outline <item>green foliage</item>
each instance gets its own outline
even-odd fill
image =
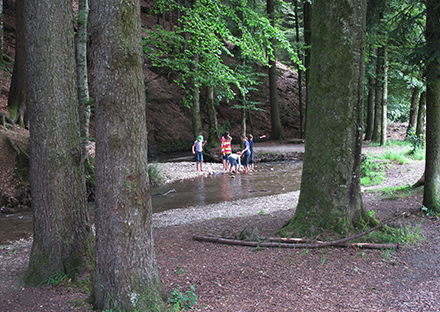
[[[365,186],[369,186],[376,185],[382,183],[385,179],[385,174],[384,170],[385,170],[383,163],[373,159],[369,156],[366,156],[363,160],[361,164],[361,177],[360,181],[361,185]]]
[[[266,214],[262,208],[257,214],[258,215],[260,215],[261,216]]]
[[[231,87],[234,84],[244,96],[248,92],[246,84],[250,80],[244,75],[236,72],[226,63],[226,58],[235,57],[231,49],[240,49],[240,55],[267,65],[269,58],[274,58],[270,39],[275,38],[288,52],[294,62],[299,63],[298,58],[287,40],[279,30],[271,26],[269,20],[250,6],[246,0],[240,0],[233,3],[224,3],[219,0],[198,0],[188,7],[175,3],[171,5],[168,1],[156,0],[160,12],[179,9],[182,15],[179,21],[180,26],[169,32],[158,25],[153,29],[147,29],[144,41],[144,51],[147,57],[152,60],[154,66],[171,68],[181,74],[175,82],[188,91],[184,103],[189,106],[192,99],[192,92],[187,83],[191,81],[194,88],[199,88],[203,85],[215,86],[218,100],[223,98],[232,99],[235,95]]]
[[[65,273],[60,271],[52,275],[38,284],[37,286],[48,285],[56,286],[57,285],[68,280],[68,275]]]
[[[152,186],[157,186],[162,184],[163,178],[161,174],[161,170],[160,169],[157,161],[156,161],[148,165],[148,172],[150,184]]]
[[[170,297],[167,301],[167,303],[172,305],[178,312],[180,307],[183,310],[190,309],[195,305],[197,305],[198,298],[196,294],[194,293],[195,289],[194,285],[191,285],[189,290],[186,291],[186,294],[184,294],[180,291],[180,287],[178,284],[177,288],[173,289],[171,292]]]
[[[425,143],[425,136],[423,135],[416,135],[415,130],[411,129],[408,134],[406,138],[406,139],[410,144],[412,148],[412,150],[409,154],[415,155],[420,154],[421,151],[424,155]]]

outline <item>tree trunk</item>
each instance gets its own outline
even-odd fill
[[[425,134],[425,128],[426,108],[426,92],[422,92],[420,96],[419,103],[417,118],[416,129],[416,135],[417,137],[424,136]]]
[[[382,108],[381,117],[381,141],[380,139],[381,146],[385,146],[387,142],[387,118],[388,96],[388,67],[389,69],[388,61],[388,57],[387,46],[385,46],[384,49],[384,71],[383,69],[384,74],[383,85],[382,99],[382,103],[381,110]]]
[[[22,127],[28,124],[29,116],[28,76],[27,71],[27,63],[26,32],[26,20],[24,16],[25,5],[24,4],[25,0],[16,0],[16,51],[12,77],[9,93],[8,104],[10,111],[11,118]]]
[[[382,114],[383,88],[384,66],[383,47],[378,47],[378,54],[376,64],[376,76],[375,101],[375,108],[374,125],[373,132],[371,140],[372,142],[379,143],[381,139],[382,135],[381,131],[382,129]]]
[[[295,214],[280,230],[280,234],[292,236],[308,236],[317,234],[322,230],[330,230],[344,236],[367,218],[362,205],[360,183],[360,168],[362,140],[364,57],[364,46],[365,16],[366,2],[362,0],[351,1],[339,0],[316,0],[314,4],[312,16],[312,53],[311,57],[307,133],[300,197]],[[350,37],[345,36],[349,33]]]
[[[299,105],[298,103],[299,116],[300,138],[304,138],[304,106],[302,90],[302,78],[303,72],[301,69],[299,64],[295,67],[297,67],[298,77],[297,86],[298,84],[298,97]],[[295,22],[296,42],[298,47],[296,50],[297,55],[299,56],[300,54],[299,46],[300,44],[300,34],[299,23],[298,2],[296,1],[294,2],[295,14]]]
[[[24,0],[27,37],[27,44],[29,87],[29,101],[31,126],[30,133],[30,174],[34,229],[33,244],[28,268],[25,275],[25,282],[34,285],[38,285],[56,274],[64,273],[71,277],[81,272],[93,252],[92,233],[89,223],[85,195],[85,181],[80,152],[78,104],[76,80],[72,5],[71,1],[48,0],[44,1]]]
[[[3,0],[0,0],[0,64],[4,64],[3,56],[4,52],[4,25],[3,18],[4,14],[3,11],[4,6],[3,4]]]
[[[375,55],[377,50],[373,47],[372,55],[373,53],[372,59],[370,64],[371,68],[370,70],[372,71],[369,75],[367,89],[368,87],[367,106],[367,118],[365,134],[365,140],[371,140],[373,135],[374,123],[375,111],[376,85],[375,73],[376,63]]]
[[[417,124],[418,111],[419,101],[419,93],[420,89],[418,86],[414,86],[411,98],[409,122],[407,130],[407,137],[411,132],[415,132],[415,131]]]
[[[160,311],[165,307],[161,297],[161,286],[154,251],[152,231],[152,208],[148,175],[145,94],[140,16],[140,1],[96,0],[91,2],[91,29],[92,47],[91,51],[92,69],[92,88],[95,99],[96,125],[96,220],[96,264],[93,294],[95,308],[100,310],[143,311]]]
[[[203,130],[202,126],[202,122],[200,112],[200,92],[198,87],[194,80],[192,80],[191,83],[192,104],[191,109],[191,118],[192,122],[193,134],[194,138],[197,138],[198,136],[203,134],[202,131]]]
[[[306,47],[305,51],[304,60],[304,65],[306,68],[305,76],[306,92],[305,98],[304,121],[304,125],[302,137],[303,139],[306,137],[307,119],[307,112],[309,91],[309,79],[310,57],[311,35],[311,19],[312,5],[308,1],[304,1],[303,7],[304,11],[304,42]]]
[[[77,48],[77,52],[76,57],[78,89],[79,107],[80,128],[81,142],[81,149],[82,157],[86,162],[88,158],[89,132],[89,127],[91,111],[88,85],[87,56],[87,43],[88,33],[87,28],[89,7],[88,0],[79,0],[78,5],[78,15]]]
[[[438,17],[440,16],[440,7],[437,0],[426,0],[426,7],[427,17],[425,34],[426,44],[431,54],[427,59],[427,70],[426,77],[427,81],[426,96],[426,150],[425,173],[425,180],[423,205],[429,209],[435,211],[440,211],[440,118],[440,59],[437,53],[437,48],[440,42],[440,21]]]
[[[220,136],[218,132],[218,128],[217,113],[215,107],[215,103],[214,96],[215,90],[214,86],[208,86],[207,89],[207,109],[209,124],[209,129],[208,142],[209,146],[214,146],[219,144],[220,142]]]
[[[269,95],[271,111],[271,132],[270,139],[275,140],[283,140],[284,136],[281,124],[279,112],[278,94],[277,87],[277,73],[275,57],[275,51],[273,51],[273,57],[270,57],[269,62],[269,69],[268,73],[269,81]],[[274,0],[267,0],[267,11],[272,27],[275,27],[274,8]],[[276,39],[271,37],[271,48],[275,50]]]

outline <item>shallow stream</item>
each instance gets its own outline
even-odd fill
[[[239,174],[232,176],[227,173],[220,172],[208,177],[199,177],[194,179],[177,182],[158,187],[153,187],[151,190],[153,207],[153,212],[159,212],[172,209],[203,205],[208,205],[225,201],[231,201],[239,199],[277,194],[299,190],[300,188],[302,162],[294,161],[287,161],[285,162],[257,163],[257,171],[249,175]],[[32,230],[32,210],[26,210],[19,213],[7,214],[0,214],[0,245],[22,238],[31,236]],[[94,203],[89,203],[90,210],[90,214],[93,218],[94,212]]]

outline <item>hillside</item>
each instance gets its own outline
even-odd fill
[[[191,127],[190,110],[183,105],[184,90],[173,82],[178,74],[165,68],[154,68],[147,59],[144,65],[146,94],[147,100],[146,105],[149,153],[154,154],[158,152],[173,151],[183,149],[189,149],[194,139],[192,133]],[[280,114],[285,136],[290,139],[299,137],[299,131],[297,73],[280,64],[283,69],[279,71],[278,88]],[[259,135],[270,133],[270,109],[268,95],[267,79],[265,79],[254,99],[261,103],[260,108],[265,111],[253,111],[253,118],[254,134]],[[230,108],[238,103],[234,101],[221,101],[217,108],[219,126],[224,130],[229,130],[234,138],[240,135],[241,110]],[[13,60],[15,53],[15,37],[13,31],[15,27],[15,12],[5,10],[5,53],[8,55],[7,59]],[[8,113],[7,102],[13,63],[7,64],[8,71],[3,68],[0,78],[0,110]],[[154,0],[142,1],[142,22],[145,27],[153,27],[157,22],[157,16],[153,14],[148,14],[154,6]],[[208,130],[207,119],[204,104],[206,97],[203,89],[200,97],[201,101],[202,119],[206,136]],[[92,115],[91,133],[93,136],[93,119]],[[169,18],[165,23],[165,27],[169,27]],[[263,68],[259,68],[260,71],[268,71]],[[248,132],[250,132],[249,121],[248,122]],[[171,18],[174,22],[177,16]]]

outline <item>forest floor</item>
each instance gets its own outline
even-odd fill
[[[363,200],[366,211],[375,212],[376,219],[381,220],[397,212],[408,212],[408,216],[395,222],[392,226],[398,226],[406,239],[397,250],[375,250],[355,248],[295,249],[258,249],[193,241],[193,235],[220,234],[225,231],[238,232],[248,225],[257,228],[260,236],[274,236],[276,232],[294,214],[293,201],[287,206],[269,213],[238,217],[223,217],[167,226],[154,227],[155,252],[165,295],[178,287],[184,294],[194,286],[194,292],[198,297],[198,303],[192,308],[202,311],[403,311],[440,311],[440,222],[437,217],[421,215],[422,189],[386,192],[364,188]],[[27,238],[0,247],[0,311],[90,311],[91,307],[85,303],[88,295],[88,284],[65,281],[57,285],[46,285],[38,287],[25,286],[20,279],[27,266],[32,240]],[[423,171],[423,161],[412,161],[406,164],[391,162],[387,164],[386,179],[379,187],[407,185],[405,178],[415,183]],[[384,148],[366,145],[363,152],[376,155],[386,151],[401,148],[397,146]],[[261,197],[246,200],[246,206],[258,206],[263,201]],[[275,206],[283,194],[270,198]],[[291,145],[277,144],[279,150]],[[239,208],[235,203],[231,202],[232,209]],[[206,211],[211,208],[207,206],[198,208]],[[275,146],[268,142],[271,149]]]

